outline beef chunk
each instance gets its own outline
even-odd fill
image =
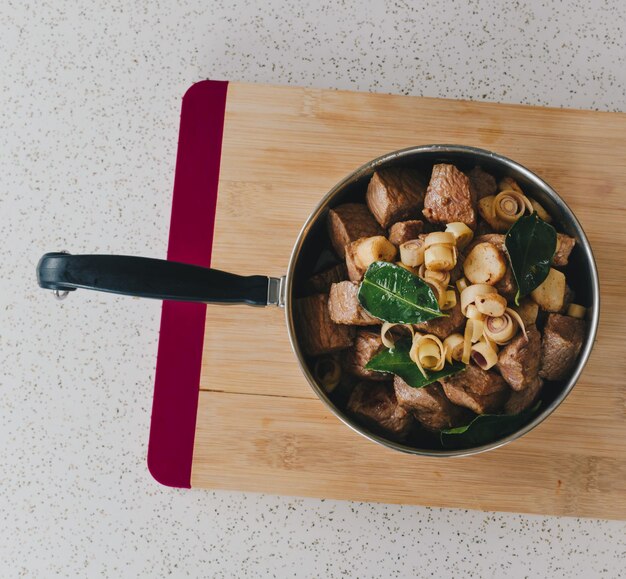
[[[395,394],[399,404],[407,410],[412,412],[415,417],[426,429],[436,431],[449,428],[453,428],[467,423],[471,415],[466,409],[452,404],[444,394],[442,388],[437,382],[422,388],[412,388],[398,376],[394,376],[394,383]]]
[[[450,310],[446,310],[447,317],[443,317],[435,318],[426,322],[414,325],[415,329],[420,332],[433,334],[442,340],[451,334],[461,329],[467,320],[461,311],[460,297],[456,289],[457,304]]]
[[[485,171],[481,167],[477,166],[467,173],[469,179],[470,191],[474,204],[481,198],[497,194],[497,183],[494,177]]]
[[[413,416],[398,404],[392,384],[370,383],[362,382],[355,387],[349,399],[347,406],[347,410],[368,424],[378,426],[390,434],[400,439],[405,438],[413,424]]]
[[[474,230],[476,226],[476,213],[475,204],[472,200],[468,177],[460,171],[454,165],[446,164],[438,164],[434,166],[424,201],[424,215],[430,222],[442,224],[453,222],[463,222]]]
[[[490,243],[496,246],[502,252],[506,253],[505,242],[505,235],[498,233],[489,233],[481,235],[475,237],[468,246],[465,251],[468,252],[476,245],[480,243]]]
[[[346,371],[358,377],[381,381],[390,380],[392,376],[383,373],[365,369],[365,366],[370,360],[384,349],[380,336],[380,333],[362,329],[357,329],[353,348],[345,352],[344,361],[344,366]]]
[[[557,233],[557,248],[553,260],[553,265],[556,267],[563,267],[567,265],[569,256],[575,245],[576,241],[573,237],[560,233]]]
[[[358,203],[348,203],[336,207],[328,212],[328,229],[330,238],[333,246],[338,255],[343,259],[345,256],[345,247],[350,243],[360,238],[384,235],[383,231],[376,222],[366,205]]]
[[[542,378],[538,378],[529,384],[523,391],[512,391],[504,407],[504,412],[507,414],[517,414],[531,407],[537,399],[541,391],[543,384]]]
[[[330,290],[329,301],[329,310],[331,319],[336,323],[362,326],[373,325],[381,325],[382,321],[372,316],[362,308],[358,300],[359,283],[350,281],[344,281],[332,285]]]
[[[423,229],[424,225],[423,221],[419,220],[410,220],[408,221],[403,221],[395,223],[389,228],[388,238],[390,242],[397,246],[411,240],[416,239]]]
[[[331,268],[313,275],[307,282],[305,286],[306,294],[329,293],[332,283],[337,283],[347,279],[347,271],[345,263],[340,263]]]
[[[549,314],[545,325],[542,343],[542,350],[540,376],[548,380],[561,380],[566,379],[574,366],[583,344],[585,336],[585,324],[584,320],[558,314]]]
[[[398,221],[413,219],[419,218],[423,207],[425,191],[425,183],[420,173],[412,169],[399,167],[379,170],[375,172],[369,183],[366,195],[367,204],[370,210],[380,225],[385,228]]]
[[[534,325],[527,328],[528,342],[522,333],[518,334],[515,338],[500,351],[498,358],[498,368],[502,376],[514,391],[524,390],[532,383],[537,382],[541,355],[541,335]]]
[[[330,317],[328,306],[328,297],[324,294],[317,294],[304,298],[296,299],[294,303],[297,335],[304,350],[308,355],[315,356],[348,348],[354,343],[354,328],[348,326],[335,324]]]
[[[492,413],[498,411],[506,399],[509,390],[503,378],[495,372],[483,370],[477,366],[471,364],[466,367],[466,370],[440,381],[445,394],[452,403],[468,408],[478,414]]]

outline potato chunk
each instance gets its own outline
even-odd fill
[[[483,284],[494,285],[500,281],[504,276],[506,271],[506,260],[502,252],[494,245],[488,242],[483,242],[474,246],[467,256],[463,265],[465,276],[472,284]]]
[[[553,268],[550,268],[549,274],[542,284],[539,285],[536,289],[531,292],[532,299],[538,304],[541,309],[551,312],[559,312],[563,307],[566,288],[566,282],[565,275],[561,272]]]

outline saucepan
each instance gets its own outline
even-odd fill
[[[259,275],[245,276],[180,263],[130,256],[98,255],[75,255],[59,252],[44,254],[37,267],[38,284],[62,297],[79,288],[150,298],[211,303],[243,303],[255,306],[278,306],[284,308],[287,330],[292,348],[304,375],[319,398],[345,424],[370,440],[395,450],[420,455],[443,457],[469,455],[500,447],[528,433],[550,415],[568,395],[576,383],[590,354],[597,330],[599,315],[599,281],[592,250],[580,224],[568,206],[548,184],[535,174],[518,163],[495,153],[467,146],[451,145],[430,145],[407,148],[384,155],[360,167],[335,186],[325,195],[306,221],[295,242],[285,276],[278,278]],[[427,443],[399,442],[354,419],[315,377],[311,361],[305,354],[294,318],[294,301],[302,293],[305,281],[314,273],[333,264],[325,227],[328,210],[345,202],[362,200],[369,179],[376,170],[398,166],[409,166],[427,169],[438,163],[452,163],[462,170],[468,170],[477,165],[498,178],[509,177],[515,179],[526,193],[545,207],[563,232],[577,239],[567,272],[568,282],[574,285],[578,301],[588,305],[587,331],[581,353],[569,378],[550,390],[539,411],[515,431],[497,440],[460,449],[442,449]]]

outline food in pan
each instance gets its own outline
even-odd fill
[[[499,180],[478,166],[466,172],[451,164],[434,164],[429,176],[414,168],[389,168],[373,173],[362,202],[345,203],[328,211],[328,237],[337,263],[310,276],[294,306],[298,338],[319,382],[333,399],[359,421],[386,437],[419,445],[427,441],[432,447],[462,447],[491,442],[513,431],[530,418],[574,370],[586,332],[586,306],[578,302],[567,266],[576,241],[562,231],[540,203],[526,195],[521,186],[508,176]]]

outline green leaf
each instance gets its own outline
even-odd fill
[[[365,368],[371,370],[382,372],[392,373],[399,376],[410,386],[417,388],[421,388],[441,379],[452,375],[464,370],[466,365],[458,362],[451,364],[447,364],[441,371],[435,372],[428,372],[428,378],[425,378],[417,366],[410,358],[409,354],[411,346],[411,340],[402,340],[395,344],[394,348],[389,350],[385,350],[374,357],[366,364]]]
[[[464,448],[483,445],[502,438],[514,432],[526,423],[531,416],[536,413],[541,404],[540,400],[535,406],[515,415],[494,415],[486,414],[476,416],[468,425],[440,431],[441,444],[446,448]]]
[[[515,300],[519,306],[519,299],[527,295],[544,281],[548,275],[551,263],[557,247],[557,233],[553,227],[539,218],[536,212],[531,215],[522,217],[515,222],[507,233],[505,240],[506,247],[517,284],[518,289]]]
[[[375,262],[369,266],[359,290],[358,297],[360,304],[372,315],[387,322],[396,323],[421,323],[438,317],[445,316],[440,310],[437,299],[433,291],[422,279],[403,268],[389,262]]]

